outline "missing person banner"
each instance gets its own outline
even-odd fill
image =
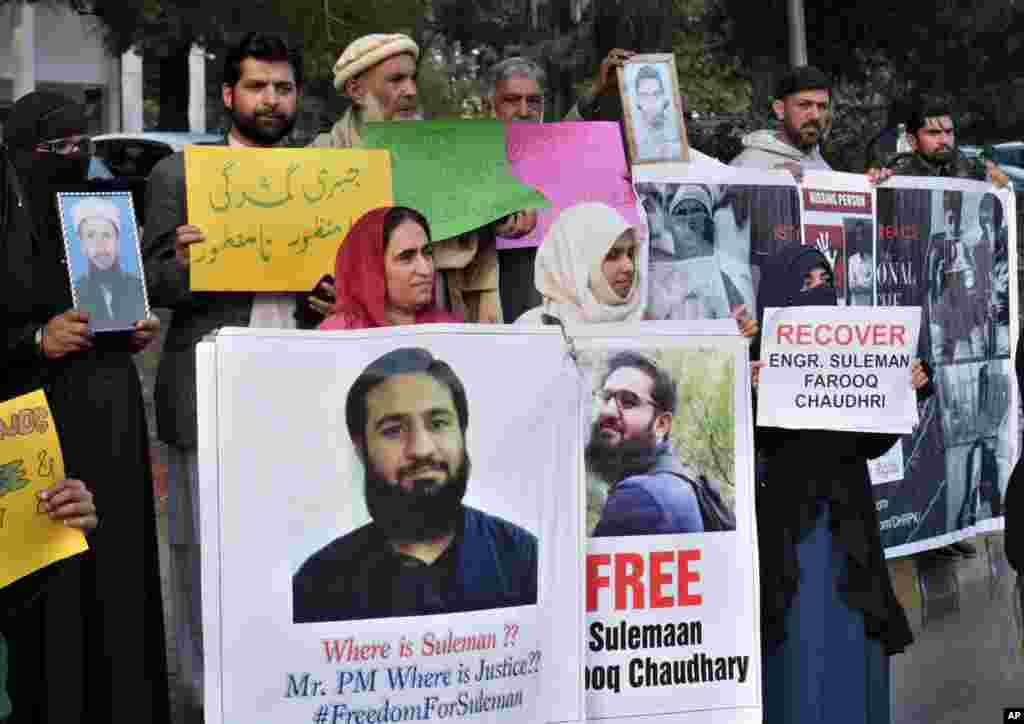
[[[366,150],[278,149],[268,154],[264,150],[190,145],[185,150],[188,222],[201,228],[207,240],[191,246],[190,287],[193,291],[307,291],[325,273],[333,269],[336,252],[353,223],[368,210],[393,203],[391,159],[385,151]]]
[[[199,345],[198,360],[202,528],[207,721],[343,722],[398,721],[580,722],[700,711],[716,722],[760,722],[751,439],[746,346],[729,323],[576,330],[572,349],[558,328],[437,325],[334,333],[228,329]],[[628,504],[629,486],[615,475],[618,441],[632,460],[647,459],[652,486],[673,489],[678,526],[624,530],[644,516]],[[657,417],[658,442],[649,433],[647,416]],[[608,440],[590,434],[615,428]],[[618,424],[619,406],[630,408]]]
[[[726,319],[743,306],[751,316],[756,315],[757,291],[762,263],[786,245],[800,242],[800,204],[797,188],[791,176],[696,164],[645,164],[633,168],[635,187],[647,219],[649,231],[649,288],[647,318],[659,320],[687,320]]]
[[[678,721],[761,722],[761,686],[748,351],[730,319],[719,323],[689,323],[675,327],[675,334],[637,325],[611,330],[573,328],[578,353],[584,431],[581,440],[587,507],[585,589],[584,665],[585,713],[588,721],[660,721],[669,713]]]
[[[427,721],[536,722],[551,719],[544,701],[551,686],[571,690],[577,676],[571,651],[579,612],[565,591],[578,591],[578,510],[573,422],[577,405],[562,338],[555,330],[520,335],[492,326],[459,333],[411,328],[338,333],[284,333],[226,330],[199,349],[204,556],[204,633],[206,656],[206,714],[208,722],[273,721],[278,723]]]
[[[874,233],[874,194],[869,182],[863,177],[831,177],[827,179],[818,178],[803,185],[801,191],[803,236],[802,244],[817,247],[831,264],[838,305],[871,306],[874,299],[871,269]]]
[[[820,429],[909,434],[918,423],[916,394],[911,384],[911,366],[916,354],[920,323],[920,308],[909,307],[848,309],[840,307],[809,306],[765,309],[761,337],[761,359],[766,365],[760,370],[757,425],[795,429]]]
[[[56,429],[44,391],[38,390],[0,404],[0,551],[0,588],[48,565],[88,549],[83,533],[60,524],[39,511],[37,494],[64,478],[63,460]]]
[[[1019,304],[1015,280],[1018,269],[1014,195],[977,182],[929,179],[899,180],[899,188],[882,187],[877,191],[878,221],[874,270],[879,303],[922,307],[919,355],[932,366],[936,395],[920,404],[920,424],[871,468],[883,542],[889,555],[904,555],[980,532],[1002,528],[1003,502],[1010,472],[1018,456],[1018,406],[1011,355],[1015,345]]]
[[[980,531],[1001,529],[1005,488],[1018,452],[1018,403],[1010,355],[1017,335],[1017,233],[1014,195],[984,183],[956,179],[893,177],[876,189],[862,175],[807,172],[799,186],[788,172],[764,172],[693,163],[634,167],[634,181],[651,228],[649,314],[657,318],[720,319],[742,302],[754,314],[765,263],[773,255],[792,244],[815,245],[833,262],[840,303],[850,307],[920,307],[920,331],[913,355],[929,363],[935,394],[918,404],[918,423],[894,448],[870,464],[883,542],[890,557],[937,547]]]

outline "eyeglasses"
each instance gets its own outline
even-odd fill
[[[87,136],[73,136],[39,142],[36,146],[36,150],[42,152],[54,153],[60,155],[71,155],[75,153],[79,153],[85,155],[92,155],[94,151],[94,144],[92,139]]]
[[[602,405],[607,403],[613,399],[616,401],[617,406],[623,410],[632,410],[645,405],[649,405],[657,409],[658,405],[653,399],[641,396],[629,390],[622,389],[618,390],[611,390],[604,389],[594,391],[593,395],[596,402]]]

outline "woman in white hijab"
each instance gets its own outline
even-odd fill
[[[638,242],[636,230],[616,210],[602,203],[588,202],[566,208],[550,227],[538,251],[535,264],[535,284],[544,299],[543,304],[524,313],[516,322],[528,324],[542,324],[546,315],[568,324],[637,321],[642,320],[645,308],[647,256],[646,247]]]

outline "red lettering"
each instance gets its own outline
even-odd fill
[[[609,588],[611,582],[609,577],[600,575],[600,567],[609,565],[612,557],[608,554],[587,555],[587,587],[586,608],[588,612],[592,612],[598,609],[598,593],[601,588]]]
[[[808,345],[812,344],[812,325],[808,324],[799,324],[797,327],[797,344],[804,345]]]
[[[836,344],[847,346],[852,342],[853,336],[853,332],[849,325],[845,324],[841,324],[836,327],[834,338]]]
[[[700,549],[653,551],[647,553],[592,554],[587,556],[586,573],[586,611],[593,612],[599,609],[601,589],[613,590],[614,610],[678,607],[700,605],[703,599],[702,595],[690,591],[691,586],[701,581],[701,573],[690,568],[694,562],[701,559]],[[674,589],[679,593],[674,597],[665,591]],[[610,568],[610,575],[604,574]]]
[[[615,594],[615,610],[622,610],[631,608],[638,609],[644,608],[644,585],[642,579],[644,572],[644,561],[642,555],[630,553],[615,554],[615,575],[616,579]],[[632,604],[627,603],[627,590],[632,590]]]
[[[702,552],[698,549],[678,551],[677,556],[678,589],[679,593],[677,606],[702,605],[702,594],[690,594],[689,589],[690,584],[698,583],[701,578],[699,572],[691,571],[689,567],[690,562],[700,561]]]
[[[892,325],[889,330],[890,338],[889,344],[894,345],[906,345],[905,337],[907,331],[905,326],[901,325]]]
[[[820,345],[827,345],[831,344],[831,335],[832,325],[826,323],[815,325],[815,333],[814,331],[815,342]],[[826,333],[823,337],[822,333],[823,329]]]
[[[663,572],[663,566],[672,562],[674,557],[672,551],[651,552],[650,559],[651,570],[650,575],[650,586],[651,608],[664,608],[671,607],[674,602],[671,595],[661,595],[661,587],[671,582],[672,574]]]
[[[790,344],[794,343],[792,338],[793,334],[793,325],[789,324],[779,324],[777,327],[777,343],[781,344],[784,340]]]

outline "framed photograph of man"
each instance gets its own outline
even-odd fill
[[[58,198],[70,282],[75,307],[88,313],[90,331],[95,332],[127,331],[134,328],[135,322],[149,317],[149,307],[139,245],[139,236],[131,195],[127,192],[105,193],[59,193]]]
[[[634,164],[689,160],[689,148],[674,56],[670,54],[636,55],[628,62],[617,69],[630,156]]]

